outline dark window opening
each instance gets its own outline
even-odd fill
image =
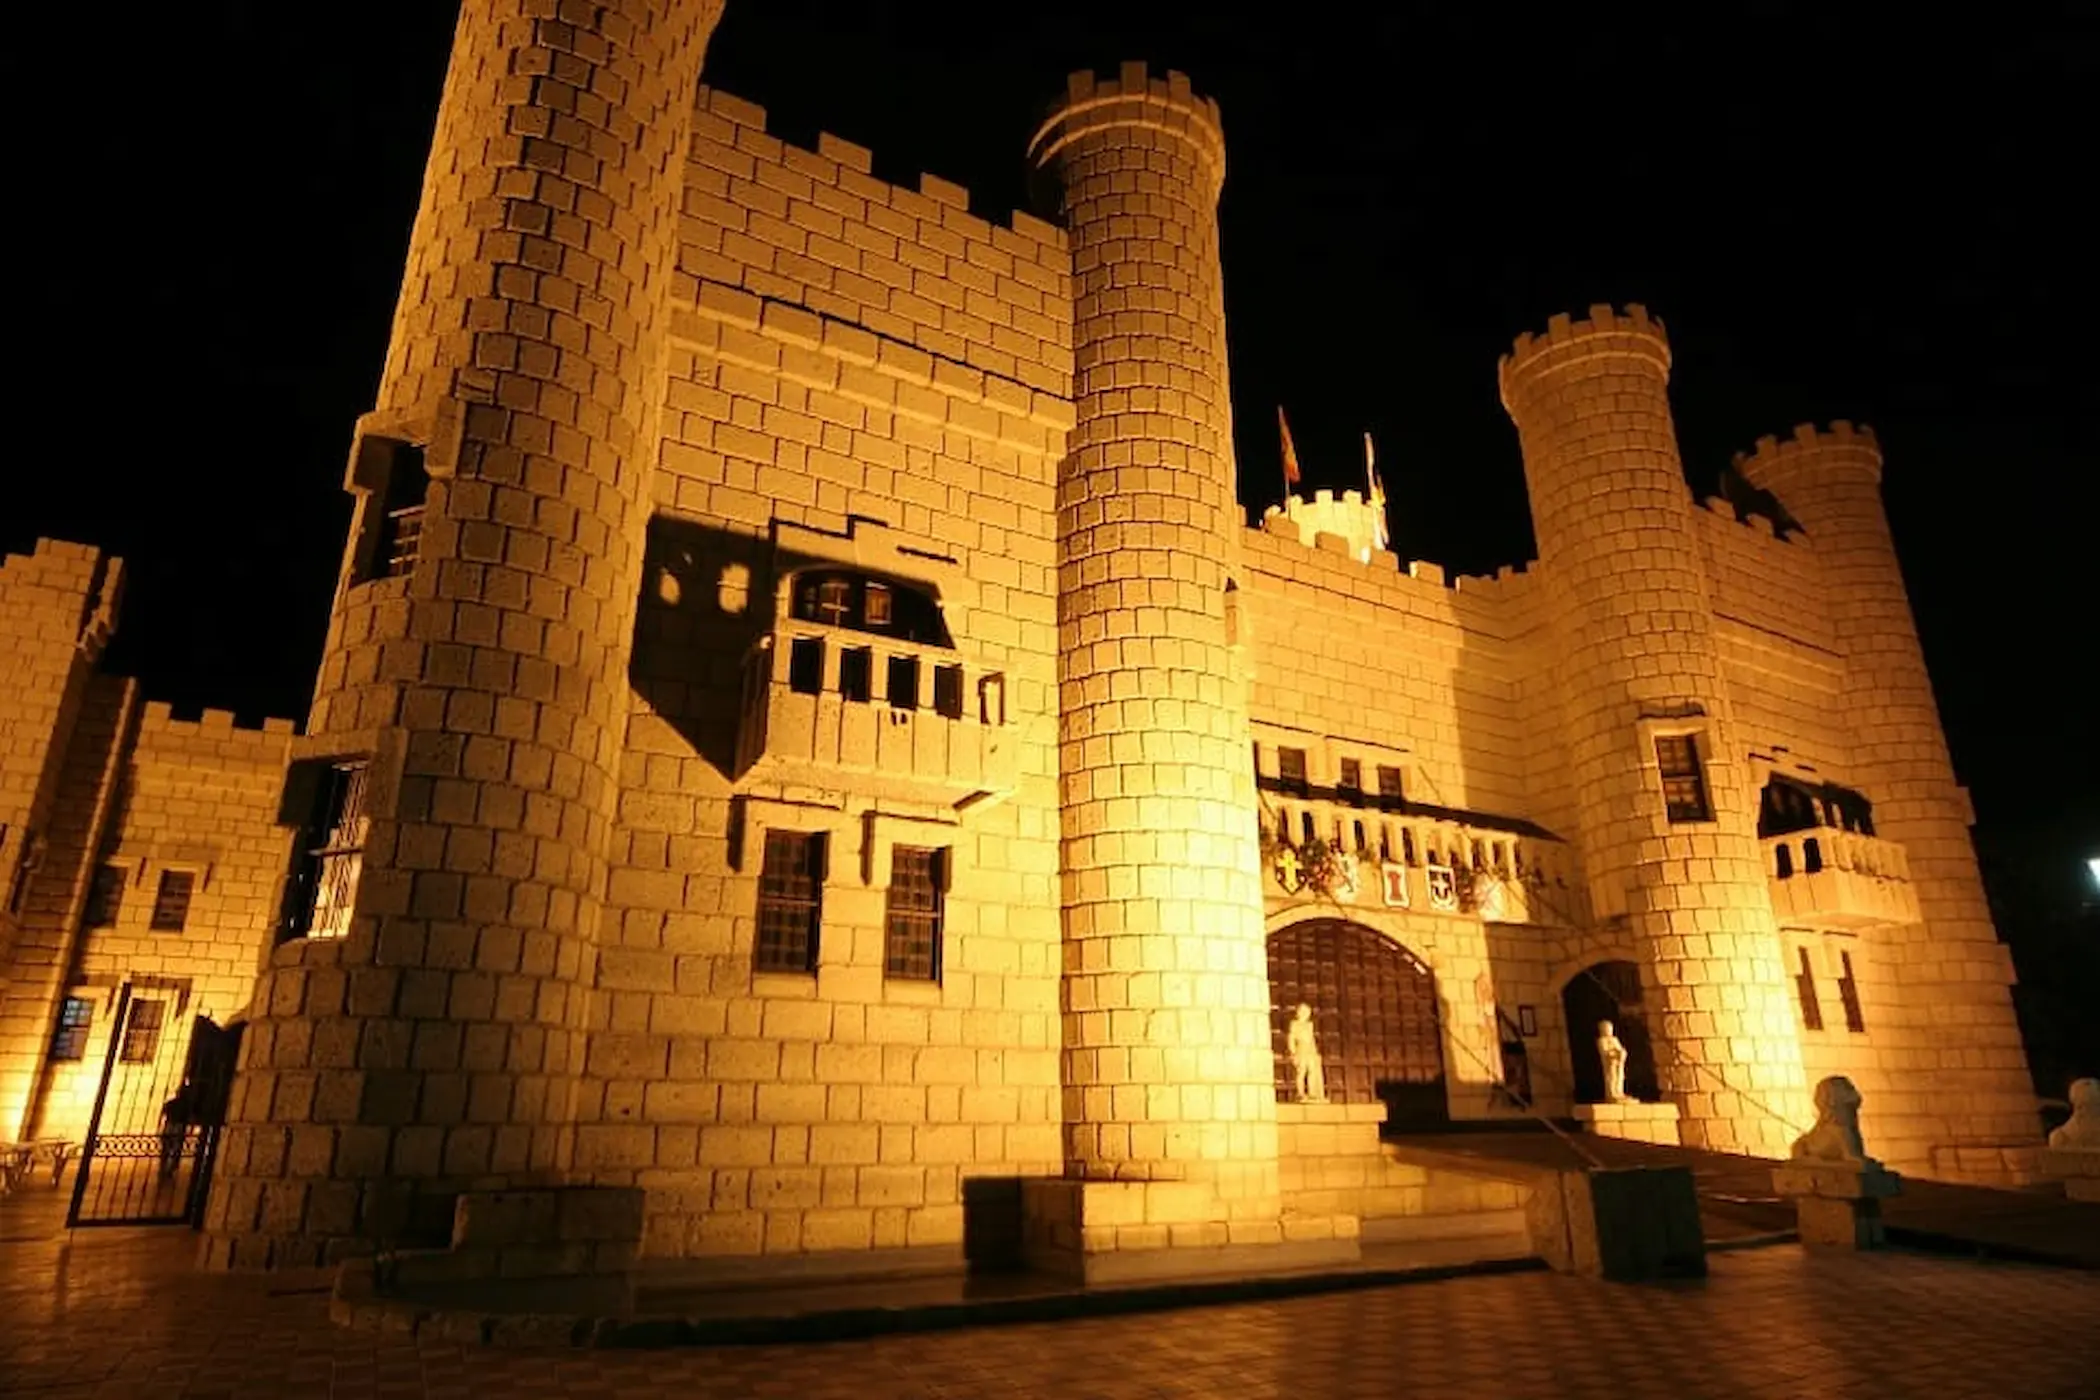
[[[1352,805],[1361,805],[1363,798],[1361,765],[1359,760],[1347,758],[1340,760],[1337,786],[1339,799]]]
[[[1297,748],[1278,748],[1278,776],[1284,790],[1300,797],[1308,796],[1309,788],[1305,750]]]
[[[123,1064],[150,1064],[158,1055],[165,1013],[165,1003],[158,1000],[133,1000],[123,1030],[119,1059]]]
[[[1360,853],[1367,850],[1366,831],[1364,821],[1356,820],[1353,824],[1354,841],[1352,849]]]
[[[293,765],[287,785],[286,817],[300,825],[293,868],[286,886],[279,939],[340,937],[348,932],[361,870],[363,848],[369,824],[370,766],[365,760],[313,760]]]
[[[1396,810],[1404,800],[1402,770],[1396,766],[1378,765],[1377,770],[1379,801],[1381,808],[1388,810]]]
[[[892,656],[888,662],[886,699],[892,707],[902,709],[916,709],[919,703],[918,696],[920,668],[918,658],[911,656]]]
[[[1794,872],[1794,865],[1791,846],[1783,844],[1775,847],[1775,878],[1784,879],[1791,878]]]
[[[1851,958],[1848,952],[1840,952],[1840,975],[1838,985],[1848,1031],[1855,1033],[1863,1033],[1866,1027]]]
[[[791,614],[795,619],[883,635],[912,643],[952,647],[939,605],[931,592],[892,580],[878,580],[850,570],[807,570],[796,579],[791,598]]]
[[[1404,862],[1411,866],[1420,864],[1414,836],[1412,830],[1403,827],[1401,834],[1403,857]]]
[[[1390,861],[1393,857],[1391,827],[1381,822],[1379,829],[1378,839],[1379,857],[1381,861]]]
[[[363,442],[360,453],[379,454],[378,466],[370,471],[371,488],[366,504],[365,543],[360,550],[355,582],[408,575],[419,557],[429,484],[423,448],[410,443],[372,438]]]
[[[76,1062],[84,1060],[93,1022],[94,1003],[86,998],[67,995],[62,1002],[48,1057],[54,1062]]]
[[[899,846],[892,848],[892,878],[886,897],[886,975],[893,978],[939,982],[941,974],[941,948],[944,914],[945,850]]]
[[[1696,740],[1692,735],[1657,736],[1655,746],[1663,783],[1667,820],[1673,823],[1708,821],[1711,817]]]
[[[1801,1017],[1804,1028],[1810,1031],[1822,1031],[1824,1024],[1809,950],[1802,948],[1797,950],[1799,970],[1796,977],[1797,991]]]
[[[85,916],[86,927],[103,928],[114,926],[117,922],[127,884],[127,873],[121,866],[103,865],[95,871],[90,889]]]
[[[868,647],[842,648],[839,666],[839,687],[842,698],[848,701],[865,702],[870,701],[872,688],[872,652]]]
[[[157,932],[179,932],[185,927],[195,884],[195,873],[188,871],[169,870],[161,872],[149,925],[150,929]]]
[[[1823,868],[1823,860],[1819,839],[1811,837],[1802,842],[1804,872],[1808,874],[1819,873]]]
[[[824,661],[824,645],[821,639],[812,637],[798,637],[791,640],[788,673],[789,688],[793,693],[813,695],[821,693]]]
[[[1758,831],[1759,837],[1775,837],[1820,827],[1831,827],[1867,836],[1874,835],[1872,803],[1857,791],[1834,784],[1814,784],[1798,779],[1776,774],[1769,778],[1760,796]]]
[[[1300,811],[1300,826],[1301,844],[1308,846],[1316,839],[1314,819],[1310,811]]]
[[[963,712],[963,669],[956,665],[936,665],[934,672],[934,707],[937,713],[950,719],[961,719]]]
[[[819,948],[825,843],[823,834],[768,829],[765,840],[759,892],[754,966],[757,970],[799,973],[815,971]]]

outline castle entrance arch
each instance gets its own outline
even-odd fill
[[[1449,1122],[1439,1007],[1434,975],[1418,957],[1369,927],[1340,919],[1316,919],[1290,925],[1269,935],[1267,947],[1272,1004],[1272,1031],[1279,1101],[1289,1101],[1294,1083],[1284,1045],[1288,1024],[1300,1003],[1312,1006],[1328,1096],[1333,1102],[1388,1104],[1388,1128],[1405,1131]]]
[[[1603,1065],[1596,1043],[1599,1022],[1610,1020],[1627,1053],[1625,1084],[1627,1095],[1645,1102],[1662,1101],[1643,1001],[1643,986],[1639,966],[1632,961],[1613,960],[1595,963],[1572,976],[1561,993],[1568,1035],[1575,1103],[1597,1103],[1604,1099]]]

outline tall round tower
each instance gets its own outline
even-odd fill
[[[1113,82],[1078,73],[1031,144],[1032,161],[1059,188],[1074,267],[1076,423],[1059,476],[1057,517],[1064,981],[1064,1112],[1068,1174],[1087,1180],[1185,1180],[1206,1184],[1222,1220],[1274,1220],[1278,1212],[1273,1072],[1247,697],[1228,642],[1225,613],[1243,515],[1237,503],[1216,208],[1225,168],[1217,105],[1196,96],[1180,73],[1157,79],[1132,63]]]
[[[581,7],[524,0],[467,0],[462,4],[376,410],[360,421],[349,481],[358,503],[303,755],[326,766],[316,782],[288,784],[288,819],[308,822],[311,888],[293,884],[287,932],[259,983],[208,1217],[207,1262],[222,1266],[298,1264],[446,1219],[452,1191],[559,1179],[564,1168],[611,821],[667,306],[692,102],[722,0],[602,0]]]
[[[1767,437],[1736,464],[1752,484],[1775,493],[1807,533],[1830,604],[1829,618],[1846,657],[1850,777],[1872,802],[1876,835],[1903,845],[1923,922],[1883,934],[1904,950],[1886,961],[1901,982],[1891,1013],[1903,1023],[1875,1027],[1877,1042],[1888,1045],[1891,1082],[1873,1121],[1877,1152],[1916,1170],[1991,1175],[1991,1148],[2038,1140],[2033,1094],[2010,994],[2011,967],[1991,921],[1969,831],[1973,816],[1953,769],[1881,497],[1883,457],[1873,433],[1839,421],[1825,431],[1801,424],[1785,442]]]
[[[1801,1050],[1755,832],[1756,805],[1745,758],[1733,741],[1698,547],[1666,393],[1671,356],[1663,328],[1641,308],[1595,307],[1585,321],[1556,316],[1543,336],[1522,336],[1500,365],[1501,399],[1519,430],[1543,576],[1553,602],[1560,682],[1585,864],[1599,916],[1622,924],[1664,1009],[1654,1039],[1662,1088],[1681,1109],[1687,1142],[1720,1149],[1778,1152],[1813,1119],[1805,1101]]]

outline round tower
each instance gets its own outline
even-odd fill
[[[1637,305],[1622,313],[1596,306],[1585,321],[1556,316],[1543,336],[1524,335],[1500,364],[1501,397],[1520,435],[1543,580],[1554,609],[1559,678],[1585,867],[1599,917],[1628,934],[1664,1012],[1652,1031],[1663,1090],[1679,1107],[1688,1144],[1780,1154],[1809,1122],[1799,1039],[1755,830],[1756,803],[1744,757],[1733,741],[1696,536],[1666,393],[1671,356],[1663,326]]]
[[[258,984],[208,1216],[207,1262],[221,1266],[293,1265],[445,1226],[452,1192],[563,1178],[614,798],[667,305],[690,120],[704,50],[723,0],[605,0],[579,7],[528,0],[464,0],[458,22],[377,405],[360,423],[348,481],[359,502],[302,755],[327,767],[313,783],[289,782],[286,820],[308,824],[301,845],[329,847],[288,896],[288,933]]]
[[[1846,659],[1848,777],[1872,803],[1875,833],[1904,847],[1922,923],[1879,933],[1904,950],[1882,961],[1902,980],[1890,1013],[1903,1023],[1874,1027],[1877,1043],[1888,1045],[1892,1104],[1874,1114],[1876,1152],[1916,1170],[1966,1171],[1989,1165],[1978,1146],[2034,1142],[2038,1136],[2031,1084],[2009,990],[2012,969],[1992,923],[1970,836],[1972,811],[1955,775],[1881,497],[1883,455],[1872,431],[1839,421],[1825,430],[1801,424],[1786,441],[1765,437],[1735,464],[1749,482],[1776,495],[1807,534],[1829,604],[1828,615]],[[1969,1145],[1971,1163],[1933,1149]],[[1928,1079],[1931,1093],[1903,1092]]]
[[[1196,96],[1180,73],[1157,79],[1132,63],[1113,82],[1078,73],[1031,143],[1031,163],[1057,187],[1073,257],[1076,422],[1059,475],[1057,516],[1064,983],[1064,1113],[1068,1174],[1087,1180],[1184,1180],[1205,1183],[1223,1219],[1273,1221],[1278,1213],[1272,1046],[1247,703],[1224,618],[1244,515],[1237,503],[1216,208],[1225,168],[1217,104]]]

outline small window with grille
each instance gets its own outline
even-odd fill
[[[886,975],[890,978],[939,982],[941,977],[941,950],[944,915],[944,892],[947,852],[941,849],[900,846],[893,847],[891,880],[886,899]]]
[[[62,1002],[51,1045],[49,1057],[52,1062],[76,1062],[84,1060],[93,1023],[94,1003],[85,997],[66,996]]]
[[[1823,1020],[1810,953],[1806,948],[1797,949],[1798,971],[1796,976],[1797,994],[1802,1022],[1805,1029],[1811,1031],[1822,1031]]]
[[[196,879],[194,872],[179,870],[165,870],[160,875],[149,925],[150,929],[157,932],[179,932],[186,926]]]
[[[1302,798],[1308,794],[1306,751],[1298,748],[1278,748],[1278,776],[1283,789]]]
[[[766,833],[758,902],[754,967],[760,971],[800,973],[814,972],[818,960],[825,849],[824,834],[770,829]]]
[[[363,537],[357,550],[353,581],[358,583],[409,574],[418,559],[429,485],[424,449],[411,443],[373,437],[360,443],[360,474],[370,487],[361,527]]]
[[[158,1055],[165,1016],[166,1004],[159,1000],[140,999],[132,1001],[125,1023],[119,1054],[120,1061],[129,1064],[150,1064]]]
[[[1673,823],[1700,822],[1710,820],[1711,816],[1696,737],[1690,734],[1657,736],[1655,744],[1664,793],[1667,819]]]
[[[368,826],[371,773],[369,761],[361,759],[323,760],[295,764],[287,784],[288,821],[298,821],[300,830],[280,921],[280,940],[342,937],[348,932],[354,908]]]
[[[1388,765],[1378,765],[1377,770],[1378,789],[1380,806],[1386,810],[1397,810],[1403,799],[1403,776],[1400,767]]]
[[[1340,759],[1337,786],[1339,800],[1353,805],[1361,805],[1363,798],[1361,762],[1355,758]]]
[[[1861,1034],[1866,1030],[1857,982],[1849,952],[1839,952],[1840,974],[1838,986],[1848,1031]]]
[[[121,866],[104,865],[97,868],[93,877],[85,913],[86,926],[90,928],[105,928],[114,926],[117,922],[127,884],[127,873]]]

